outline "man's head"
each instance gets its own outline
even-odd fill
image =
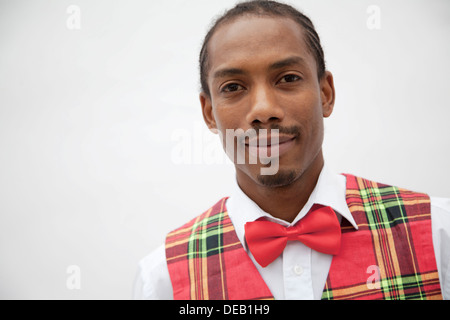
[[[209,128],[218,130],[225,138],[227,129],[255,130],[268,129],[269,136],[277,134],[279,141],[279,170],[275,175],[265,176],[260,173],[265,164],[235,163],[239,184],[255,183],[261,186],[273,187],[286,186],[295,181],[309,170],[320,168],[322,163],[323,119],[331,114],[334,103],[334,88],[332,75],[326,70],[320,41],[310,20],[292,7],[271,1],[252,1],[239,4],[219,18],[206,37],[200,57],[202,90],[200,97],[204,119]],[[251,149],[247,139],[246,148],[247,158]]]

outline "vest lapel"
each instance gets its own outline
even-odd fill
[[[384,185],[350,175],[346,175],[347,181],[347,191],[346,198],[348,206],[358,226],[357,231],[343,218],[341,248],[340,253],[333,258],[323,294],[322,299],[442,299],[432,241],[429,197],[424,194],[420,194],[390,186]]]

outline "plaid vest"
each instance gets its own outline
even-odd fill
[[[358,231],[343,218],[341,223],[342,235],[340,253],[333,257],[323,294],[321,299],[442,299],[439,280],[432,241],[429,196],[370,181],[347,174],[346,200],[349,208],[358,226]],[[168,234],[166,240],[166,257],[175,299],[214,300],[240,300],[273,299],[273,296],[240,242],[225,207],[226,197],[207,211],[180,228]]]

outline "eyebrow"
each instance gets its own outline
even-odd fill
[[[244,70],[236,68],[225,68],[227,69],[222,69],[215,72],[213,76],[215,78],[222,78],[239,75],[243,75],[245,73]]]
[[[282,68],[291,66],[296,65],[305,65],[306,63],[304,59],[298,56],[294,56],[276,62],[272,64],[269,66],[269,70],[271,70],[282,69]]]
[[[271,64],[268,69],[271,70],[276,70],[295,65],[305,65],[306,63],[304,59],[298,56],[294,56],[278,61],[277,61]],[[216,71],[213,76],[213,78],[222,78],[239,75],[243,75],[246,73],[243,69],[235,68],[225,68]]]

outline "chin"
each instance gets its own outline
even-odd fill
[[[294,182],[297,178],[298,177],[298,173],[294,170],[288,170],[284,169],[286,170],[279,170],[276,174],[272,175],[258,175],[257,177],[257,181],[258,181],[260,185],[268,187],[283,187],[288,186]]]

